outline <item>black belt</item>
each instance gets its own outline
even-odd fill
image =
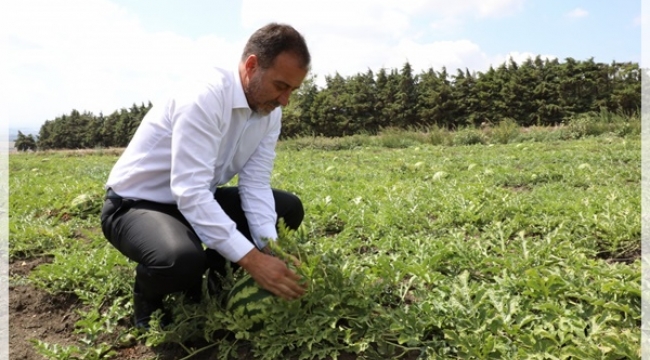
[[[110,188],[106,191],[105,199],[124,199],[116,193]]]

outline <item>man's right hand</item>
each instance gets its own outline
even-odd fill
[[[304,295],[306,284],[299,284],[300,276],[286,266],[285,262],[273,256],[265,254],[254,248],[237,263],[248,272],[259,285],[276,295],[286,300],[294,300]]]

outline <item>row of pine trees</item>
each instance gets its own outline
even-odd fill
[[[424,129],[435,126],[451,129],[497,123],[505,119],[511,119],[521,126],[556,126],[578,115],[604,110],[622,114],[639,114],[641,107],[641,70],[637,63],[626,62],[598,63],[591,59],[582,62],[568,57],[563,61],[543,59],[539,56],[519,64],[511,60],[487,71],[474,73],[460,69],[452,75],[443,67],[439,72],[431,68],[416,75],[408,62],[400,69],[381,69],[376,73],[369,71],[346,77],[336,74],[325,77],[325,86],[318,86],[313,75],[292,95],[290,103],[284,110],[282,138],[317,135],[335,137],[361,133],[374,134],[385,128]],[[145,114],[152,107],[151,103],[117,111],[108,116],[76,111],[45,122],[36,139],[20,134],[16,146],[30,141],[39,149],[70,149],[123,147],[127,145]]]
[[[451,129],[497,123],[507,118],[514,120],[519,126],[556,126],[578,115],[603,110],[623,114],[639,113],[641,108],[641,71],[637,63],[597,63],[592,60],[579,61],[569,58],[561,64],[558,60],[543,60],[539,57],[517,64],[513,60],[482,73],[471,73],[467,70],[449,74],[445,68],[440,71],[428,70],[416,75],[408,62],[399,70],[381,70],[376,74],[371,71],[345,78],[338,74],[326,77],[326,86],[321,90],[311,81],[307,81],[289,106],[285,109],[283,126],[285,136],[317,135],[330,136],[352,135],[360,132],[375,133],[383,128],[425,128],[435,126]]]

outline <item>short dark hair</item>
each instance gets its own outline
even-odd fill
[[[242,62],[251,55],[256,55],[259,64],[262,69],[267,69],[272,66],[275,59],[280,53],[287,52],[292,53],[298,57],[303,68],[308,69],[310,65],[311,59],[304,37],[296,30],[292,27],[286,24],[270,23],[253,33],[246,44],[242,56]]]

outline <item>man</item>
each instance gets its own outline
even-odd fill
[[[288,103],[290,94],[300,86],[310,67],[310,55],[303,36],[287,25],[273,23],[259,29],[247,41],[237,71],[216,69],[197,87],[150,109],[126,149],[113,168],[106,183],[107,194],[101,217],[102,229],[109,242],[123,254],[137,263],[134,290],[134,318],[136,326],[147,327],[153,311],[163,308],[163,296],[182,291],[192,300],[200,300],[203,273],[209,268],[208,276],[214,276],[214,271],[224,274],[227,262],[244,269],[264,288],[286,300],[300,298],[305,290],[297,275],[268,250],[267,240],[277,238],[277,222],[282,217],[289,228],[298,228],[304,215],[301,201],[295,195],[269,187],[271,172],[281,125],[281,107]],[[238,180],[237,187],[222,187],[236,176]],[[170,321],[167,314],[163,321]]]

